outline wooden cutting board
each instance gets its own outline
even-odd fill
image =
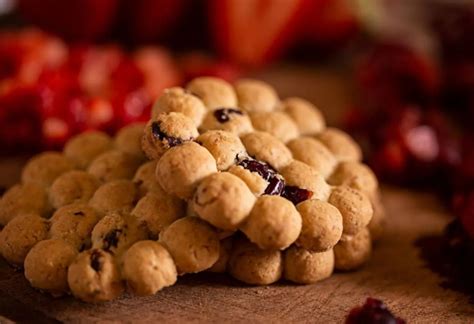
[[[16,321],[20,322],[53,323],[60,321],[79,323],[102,322],[151,322],[263,322],[342,323],[349,310],[356,305],[362,304],[368,296],[383,299],[394,312],[411,323],[474,323],[474,305],[469,303],[469,297],[457,292],[440,287],[442,279],[428,269],[419,255],[420,251],[413,243],[420,238],[440,234],[450,217],[433,195],[386,187],[383,190],[383,199],[388,211],[387,233],[375,248],[374,254],[368,265],[359,271],[351,273],[338,273],[326,280],[315,285],[301,286],[285,282],[266,287],[256,287],[246,286],[224,275],[206,274],[190,275],[180,278],[177,284],[160,292],[155,296],[141,298],[126,296],[116,301],[99,305],[86,304],[71,298],[54,299],[31,288],[21,273],[14,270],[0,260],[0,322]],[[285,95],[300,95],[316,102],[328,113],[330,121],[334,121],[347,104],[350,90],[333,71],[329,73],[282,67],[276,72],[272,71],[260,76],[272,82]],[[24,159],[18,158],[0,159],[0,185],[8,186],[18,180],[19,172]]]

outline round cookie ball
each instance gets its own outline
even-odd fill
[[[43,152],[31,158],[24,167],[21,177],[23,183],[33,183],[45,187],[50,187],[54,180],[62,174],[75,168],[74,165],[67,157],[60,153],[56,152]]]
[[[214,158],[208,150],[193,141],[185,144],[175,147],[167,151],[157,163],[156,174],[156,178],[161,187],[167,192],[177,196],[182,199],[187,199],[191,198],[198,183],[210,174],[217,172],[216,162]]]
[[[146,155],[150,159],[159,159],[167,150],[171,148],[193,140],[199,135],[198,130],[191,119],[180,113],[171,112],[171,113],[158,115],[155,119],[150,120],[147,124],[142,139],[142,148]]]
[[[11,220],[3,229],[0,233],[0,253],[6,261],[14,265],[22,266],[24,261],[24,260],[29,251],[36,243],[45,239],[48,234],[49,224],[47,220],[35,214],[22,214]]]
[[[217,108],[213,110],[206,113],[200,128],[201,133],[211,130],[222,130],[230,132],[235,134],[239,136],[253,131],[253,127],[250,118],[248,114],[237,108]]]
[[[368,225],[373,215],[373,209],[370,200],[362,192],[346,186],[341,186],[335,188],[332,192],[328,202],[337,208],[342,215],[343,221],[343,233],[351,235],[357,233]]]
[[[233,88],[230,84],[223,80],[218,78],[212,77],[198,77],[189,82],[185,89],[194,94],[202,100],[207,108],[212,109],[220,107],[235,107],[237,104],[237,98]]]
[[[191,119],[196,126],[200,125],[207,110],[202,101],[195,95],[179,87],[172,87],[174,88],[165,89],[163,93],[155,103],[152,109],[152,119],[156,119],[161,114],[173,112],[181,113]]]
[[[315,139],[308,137],[301,137],[294,140],[290,141],[287,145],[293,155],[294,159],[304,162],[312,167],[325,178],[327,178],[331,174],[335,167],[337,163],[337,161],[333,155],[322,143]]]
[[[60,239],[49,239],[37,243],[29,252],[25,259],[24,266],[24,271],[25,277],[33,287],[49,292],[54,296],[59,296],[68,292],[67,272],[69,266],[75,258],[78,252],[74,247]]]
[[[312,284],[330,277],[334,269],[334,253],[332,249],[321,252],[313,252],[297,246],[292,246],[285,252],[284,261],[284,275],[285,279],[301,284]]]
[[[121,151],[129,154],[135,156],[142,161],[146,159],[143,151],[141,147],[141,142],[144,132],[145,127],[145,123],[134,123],[120,129],[117,133],[114,140],[115,148]]]
[[[257,172],[253,172],[239,165],[234,165],[229,168],[228,172],[233,174],[240,178],[243,182],[244,181],[252,193],[257,197],[262,195],[265,191],[269,183],[264,179]]]
[[[90,249],[79,254],[69,267],[67,277],[69,286],[73,295],[78,298],[86,302],[92,302],[92,303],[109,301],[119,297],[122,293],[124,288],[118,268],[112,255],[100,249]]]
[[[354,270],[361,267],[363,265],[369,260],[371,253],[372,247],[370,234],[368,229],[364,228],[353,236],[347,236],[343,239],[334,247],[335,265],[335,269],[345,271]]]
[[[300,233],[302,225],[302,220],[300,215],[292,203],[284,198],[277,196],[264,195],[258,198],[250,214],[242,225],[241,229],[251,241],[263,249],[285,249],[297,239]]]
[[[120,255],[136,242],[142,240],[147,239],[146,231],[142,225],[138,223],[136,219],[128,214],[109,213],[100,220],[95,226],[92,231],[91,237],[92,247],[96,249],[101,249],[116,255]]]
[[[319,109],[307,100],[295,97],[291,97],[284,100],[281,106],[282,110],[288,114],[293,120],[296,124],[299,129],[300,135],[313,135],[317,134],[321,132],[325,129],[325,121],[323,116]]]
[[[307,200],[297,205],[297,209],[302,217],[302,230],[295,244],[307,250],[317,252],[325,251],[332,248],[341,238],[343,230],[343,219],[339,210],[330,204],[319,200]]]
[[[226,172],[215,173],[205,178],[198,186],[193,199],[193,206],[195,211],[199,217],[220,229],[227,230],[236,230],[239,225],[249,214],[255,202],[255,197],[242,180],[233,174]]]
[[[106,182],[114,180],[125,179],[131,179],[140,165],[140,160],[136,157],[118,150],[110,150],[100,155],[94,160],[93,160],[88,169],[88,172],[93,175],[102,182]]]
[[[259,160],[267,163],[275,169],[279,170],[289,164],[292,159],[292,155],[289,149],[285,145],[285,144],[270,134],[263,132],[258,131],[246,134],[241,139],[249,155]]]
[[[97,131],[88,131],[75,136],[66,143],[64,149],[64,155],[74,162],[77,167],[81,169],[86,169],[94,159],[103,153],[113,148],[113,142],[109,135],[105,133]]]
[[[165,287],[173,285],[177,279],[177,272],[176,267],[172,258],[168,251],[159,243],[151,240],[144,240],[136,243],[129,248],[122,257],[122,271],[123,277],[126,281],[128,286],[133,293],[140,296],[153,295]]]
[[[90,245],[90,236],[94,227],[100,218],[93,208],[83,203],[76,203],[64,206],[55,211],[50,221],[51,225],[49,233],[51,238],[60,239],[70,244],[78,250],[82,250]]]
[[[98,188],[89,202],[89,205],[95,209],[101,216],[112,212],[125,213],[130,213],[138,200],[138,196],[134,183],[128,180],[114,180],[116,181],[111,181],[104,184]]]
[[[322,176],[318,173],[316,169],[300,161],[294,160],[289,164],[280,170],[280,174],[284,177],[285,181],[288,186],[292,186],[308,190],[312,192],[311,199],[318,199],[324,201],[328,199],[331,192],[331,188]]]
[[[237,81],[234,85],[238,100],[238,106],[247,112],[269,112],[275,109],[278,103],[279,99],[275,89],[268,84],[262,81],[250,79],[242,79]]]
[[[226,170],[236,162],[237,156],[245,154],[246,150],[238,136],[229,132],[218,130],[212,130],[204,133],[199,136],[196,141],[203,146],[212,154],[216,161],[218,170],[222,171]]]
[[[361,149],[357,143],[346,133],[338,129],[334,128],[328,128],[318,135],[318,139],[328,148],[339,161],[360,161],[362,158],[362,153]]]
[[[185,215],[185,202],[173,196],[166,194],[160,195],[150,192],[140,199],[131,214],[137,218],[138,222],[145,225],[151,237],[157,239],[160,232],[175,221]]]
[[[142,197],[146,195],[149,192],[155,193],[159,195],[165,194],[164,190],[161,187],[155,177],[155,174],[157,162],[156,160],[152,161],[149,161],[141,165],[137,170],[133,179],[133,182],[138,189],[139,196]]]
[[[56,209],[69,204],[77,202],[88,202],[101,183],[92,174],[79,170],[74,170],[65,173],[58,177],[53,183],[50,189],[49,194],[50,201],[52,205]]]
[[[293,120],[285,113],[280,111],[273,111],[275,112],[259,113],[254,113],[250,115],[252,123],[255,129],[261,131],[269,133],[285,143],[299,136],[299,131],[297,126]]]
[[[190,273],[196,273],[210,268],[215,264],[219,257],[220,243],[216,231],[209,225],[200,219],[193,217],[186,217],[178,220],[161,232],[160,237],[160,241],[165,246],[172,256],[175,262],[179,274]]]
[[[282,253],[278,250],[263,250],[254,244],[245,239],[240,238],[234,242],[228,264],[228,271],[231,276],[245,283],[255,285],[267,285],[277,281],[282,277],[283,266]]]
[[[231,249],[232,251],[233,238],[234,237],[230,236],[223,239],[221,239],[220,244],[219,257],[212,267],[207,270],[207,271],[215,273],[225,273],[227,269],[227,264],[230,257]]]
[[[33,213],[42,216],[47,216],[51,209],[48,198],[47,191],[42,187],[33,183],[27,183],[23,184],[17,184],[4,193],[0,200],[0,225],[4,226],[17,216],[23,214]]]
[[[341,162],[337,167],[333,173],[328,180],[330,184],[339,186],[342,185],[347,185],[355,189],[362,191],[370,197],[374,196],[378,190],[378,182],[376,177],[372,170],[366,165],[359,162],[353,161],[349,161],[345,162]]]

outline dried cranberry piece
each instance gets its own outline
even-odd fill
[[[394,316],[383,302],[377,299],[372,298],[368,298],[363,306],[352,309],[347,318],[345,323],[348,324],[405,324],[405,321],[401,319]]]
[[[104,244],[104,250],[109,250],[113,247],[117,247],[119,238],[122,232],[122,230],[120,229],[114,229],[105,235],[105,236],[103,240]]]
[[[311,198],[313,194],[313,192],[306,189],[303,189],[296,186],[285,186],[285,187],[281,195],[285,198],[289,200],[294,204],[296,205],[302,202]]]
[[[264,180],[269,181],[271,177],[275,175],[276,171],[268,164],[251,158],[246,158],[241,160],[236,164],[240,166],[241,166],[245,169],[249,170],[249,171],[258,173]]]
[[[152,126],[152,133],[154,137],[161,141],[166,140],[168,143],[170,147],[176,146],[182,144],[183,140],[179,138],[175,137],[169,136],[164,132],[160,129],[160,126],[158,122],[153,122],[151,126]]]
[[[269,195],[281,195],[285,187],[285,183],[283,179],[282,178],[275,175],[276,176],[272,176],[269,180],[269,183],[264,192],[264,194]]]
[[[93,250],[90,256],[90,265],[96,272],[100,272],[102,268],[102,264],[100,258],[101,260],[102,255],[100,251],[98,250]]]
[[[243,112],[237,109],[233,108],[222,108],[214,111],[213,113],[215,117],[220,123],[224,123],[229,121],[230,119],[230,115],[233,114],[243,115]]]
[[[78,212],[74,212],[73,215],[78,216],[84,216],[84,212],[80,211],[76,211]]]

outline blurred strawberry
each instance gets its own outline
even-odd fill
[[[125,93],[118,93],[111,101],[116,115],[115,128],[118,129],[128,124],[135,122],[145,122],[150,119],[152,100],[145,89],[139,89],[134,91]]]
[[[202,53],[189,53],[180,59],[180,65],[184,73],[185,83],[197,77],[204,76],[211,76],[220,78],[232,82],[241,76],[241,69],[236,65],[224,60],[216,59]]]
[[[29,151],[35,150],[39,148],[41,140],[41,98],[36,87],[17,87],[0,97],[0,151],[3,153],[8,153],[11,151],[20,151],[24,150]]]
[[[313,2],[313,7],[307,13],[305,28],[304,33],[304,38],[311,43],[316,45],[321,49],[334,47],[344,43],[353,37],[358,33],[360,28],[358,19],[356,15],[355,4],[352,0],[319,0]]]
[[[128,37],[128,39],[135,43],[140,43],[153,41],[169,32],[176,24],[181,17],[184,10],[191,0],[135,0],[131,1],[122,1],[120,11],[120,26],[124,26],[123,31]]]
[[[71,0],[67,1],[61,0],[19,0],[19,7],[20,13],[30,22],[37,25],[46,30],[70,40],[95,40],[104,36],[108,31],[114,22],[120,0]]]
[[[161,48],[155,47],[143,47],[136,51],[133,56],[133,60],[138,68],[142,73],[144,77],[144,88],[152,99],[153,100],[157,98],[162,92],[166,88],[179,85],[182,83],[182,75],[175,62],[167,51]]]
[[[295,0],[291,1],[281,0],[210,0],[209,5],[209,14],[212,32],[216,47],[222,55],[236,62],[254,66],[260,66],[277,58],[295,42],[301,27],[304,22],[305,15],[314,2],[313,0]]]

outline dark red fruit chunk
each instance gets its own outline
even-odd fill
[[[103,240],[104,246],[103,245],[104,250],[108,251],[109,250],[113,247],[117,247],[118,245],[119,238],[122,232],[122,230],[120,229],[114,229],[105,235],[105,236]]]
[[[215,117],[220,123],[224,123],[229,121],[230,119],[230,115],[233,114],[243,115],[243,112],[237,109],[233,108],[222,108],[214,111],[213,113]]]
[[[81,211],[76,211],[78,212],[74,212],[73,215],[78,216],[84,216],[84,213]]]
[[[90,265],[96,272],[100,272],[102,267],[101,259],[102,255],[102,253],[98,250],[93,250],[90,257]]]
[[[160,129],[160,126],[158,122],[153,122],[151,126],[152,126],[152,133],[154,137],[161,141],[162,141],[166,140],[171,147],[179,145],[183,143],[183,140],[179,138],[175,137],[169,136],[164,132]]]
[[[377,299],[371,298],[367,298],[366,302],[363,306],[354,308],[351,311],[346,319],[346,324],[403,324],[406,322],[401,319],[396,317],[390,312],[385,304],[381,301]]]
[[[281,195],[285,198],[289,200],[294,204],[296,205],[301,202],[302,202],[311,198],[313,194],[313,192],[305,189],[300,188],[296,186],[285,186],[285,187]]]
[[[258,173],[263,179],[269,182],[269,183],[264,192],[264,194],[269,195],[281,195],[285,186],[285,183],[282,177],[267,163],[250,158],[246,158],[239,161],[237,165],[241,166],[249,171]]]

